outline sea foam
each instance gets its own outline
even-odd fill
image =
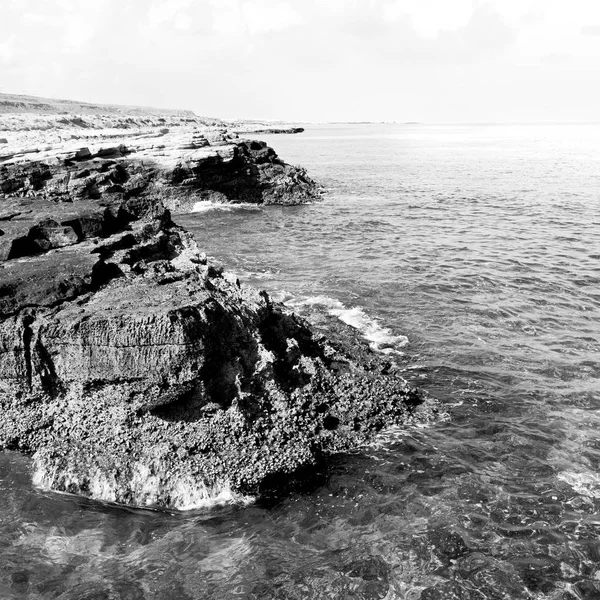
[[[341,321],[358,330],[369,343],[372,349],[385,354],[402,354],[399,349],[408,345],[408,340],[407,336],[393,334],[390,329],[381,325],[377,319],[368,315],[362,307],[347,307],[339,300],[323,296],[313,296],[305,298],[292,298],[283,301],[290,308],[314,307],[324,309],[329,315],[337,317]]]
[[[192,213],[201,213],[213,210],[218,210],[226,212],[231,212],[236,209],[253,210],[261,210],[258,205],[250,203],[222,203],[209,200],[204,200],[195,202],[192,208]]]
[[[595,499],[600,499],[600,475],[590,472],[586,473],[573,471],[563,471],[557,475],[557,479],[569,485],[577,494]]]
[[[226,505],[248,505],[255,501],[254,497],[240,494],[233,491],[227,482],[208,486],[204,482],[187,477],[163,478],[155,474],[145,465],[134,465],[130,481],[125,484],[131,495],[131,501],[127,503],[137,507],[171,509],[182,511],[205,509]],[[122,482],[118,484],[113,474],[98,469],[87,473],[83,478],[74,470],[65,470],[46,465],[34,459],[35,468],[32,479],[35,486],[43,490],[63,493],[57,487],[78,490],[84,488],[89,492],[84,495],[103,502],[117,503],[124,484]],[[168,502],[163,501],[168,497]]]
[[[211,210],[220,210],[229,212],[233,209],[228,205],[206,200],[208,201],[199,201],[194,204],[191,212],[198,213],[207,212]]]

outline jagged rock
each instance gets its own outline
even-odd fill
[[[262,293],[245,287],[200,252],[190,235],[174,224],[165,203],[179,208],[210,193],[228,201],[305,201],[316,188],[304,172],[284,164],[265,143],[242,141],[217,154],[211,148],[160,161],[153,152],[128,154],[117,144],[118,156],[77,156],[75,151],[62,160],[9,161],[0,166],[0,187],[12,195],[0,202],[0,447],[34,453],[38,481],[51,488],[128,504],[179,507],[187,503],[183,489],[227,489],[255,492],[320,460],[323,455],[356,447],[386,425],[409,420],[422,399],[355,337],[333,343],[312,332],[308,324]]]
[[[159,202],[133,197],[111,208],[121,218],[103,238],[82,236],[78,243],[55,249],[39,248],[39,254],[5,260],[0,268],[0,446],[35,453],[38,475],[51,488],[118,502],[179,507],[183,501],[177,492],[193,484],[255,492],[268,481],[315,463],[323,454],[355,447],[388,423],[405,421],[420,398],[399,379],[385,375],[383,363],[365,349],[360,361],[347,350],[312,333],[307,324],[261,293],[239,285],[239,281],[208,264],[189,235],[173,224]]]
[[[94,288],[94,275],[99,266],[101,260],[99,256],[91,253],[93,247],[88,245],[83,247],[67,247],[53,253],[40,256],[15,259],[2,263],[0,270],[0,318],[16,314],[28,307],[39,307],[52,306],[75,298]]]
[[[281,127],[266,127],[254,126],[249,124],[243,127],[236,127],[235,132],[245,134],[245,135],[252,134],[296,134],[304,132],[304,128],[302,127],[287,126]]]
[[[77,243],[78,237],[73,228],[69,226],[64,226],[52,219],[44,219],[37,224],[29,231],[27,242],[31,247],[25,250],[25,254],[33,254],[38,252],[70,245]]]
[[[8,139],[6,138],[0,138],[0,144],[8,144]]]
[[[113,147],[102,148],[98,150],[97,155],[99,157],[114,157],[123,156],[128,153],[128,148],[123,144]]]
[[[79,160],[84,160],[92,157],[90,150],[86,147],[81,147],[75,154],[74,158],[75,158]]]
[[[92,150],[86,146],[67,154],[63,149],[46,151],[39,160],[25,160],[14,157],[0,164],[0,191],[11,196],[36,197],[65,202],[84,199],[108,201],[142,195],[161,198],[162,202],[174,212],[191,210],[197,201],[209,198],[225,202],[244,202],[264,204],[295,204],[313,201],[320,197],[319,189],[303,169],[289,165],[280,160],[275,151],[263,142],[239,140],[217,148],[210,147],[205,135],[194,134],[192,138],[170,147],[143,146],[135,150],[124,144]]]

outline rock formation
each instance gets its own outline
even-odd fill
[[[49,146],[44,149],[17,149],[0,156],[0,193],[7,197],[38,197],[59,202],[81,201],[116,198],[157,197],[171,210],[191,210],[196,202],[204,200],[269,204],[296,204],[319,199],[319,190],[303,169],[289,165],[280,160],[275,151],[263,142],[237,139],[226,132],[212,130],[205,133],[188,132],[164,133],[141,139],[117,140],[89,147],[71,143],[59,147]]]
[[[232,126],[232,130],[241,135],[255,134],[267,134],[271,135],[276,134],[297,134],[305,131],[303,127],[291,126],[281,125],[283,126],[272,126],[261,123],[249,123],[245,124]]]
[[[325,454],[357,447],[385,425],[408,420],[421,399],[384,360],[355,341],[331,343],[311,330],[309,325],[261,292],[248,288],[207,261],[190,235],[173,222],[169,208],[184,209],[203,198],[250,202],[301,202],[316,198],[317,188],[304,171],[285,164],[264,143],[233,140],[221,133],[211,142],[205,137],[174,138],[168,143],[149,141],[95,148],[52,147],[36,153],[12,152],[0,166],[0,320],[0,447],[34,454],[38,481],[54,489],[127,504],[183,507],[224,489],[255,493],[278,479],[317,462]]]

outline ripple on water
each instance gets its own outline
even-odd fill
[[[357,327],[378,350],[394,349],[404,377],[442,400],[451,418],[429,426],[390,432],[361,452],[333,458],[310,490],[269,505],[232,506],[174,514],[126,510],[54,495],[30,487],[28,465],[3,454],[0,463],[2,506],[0,510],[0,594],[48,598],[124,597],[162,600],[196,598],[320,598],[585,600],[600,596],[600,448],[598,444],[600,317],[597,173],[600,126],[540,126],[310,126],[302,136],[267,138],[288,161],[301,164],[331,189],[323,202],[301,207],[226,208],[202,205],[203,212],[175,219],[194,232],[199,243],[230,268],[325,327],[327,312]]]

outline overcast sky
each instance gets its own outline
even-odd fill
[[[189,108],[201,115],[299,120],[374,120],[444,122],[569,121],[600,120],[600,0],[0,0],[0,91],[91,101]]]

